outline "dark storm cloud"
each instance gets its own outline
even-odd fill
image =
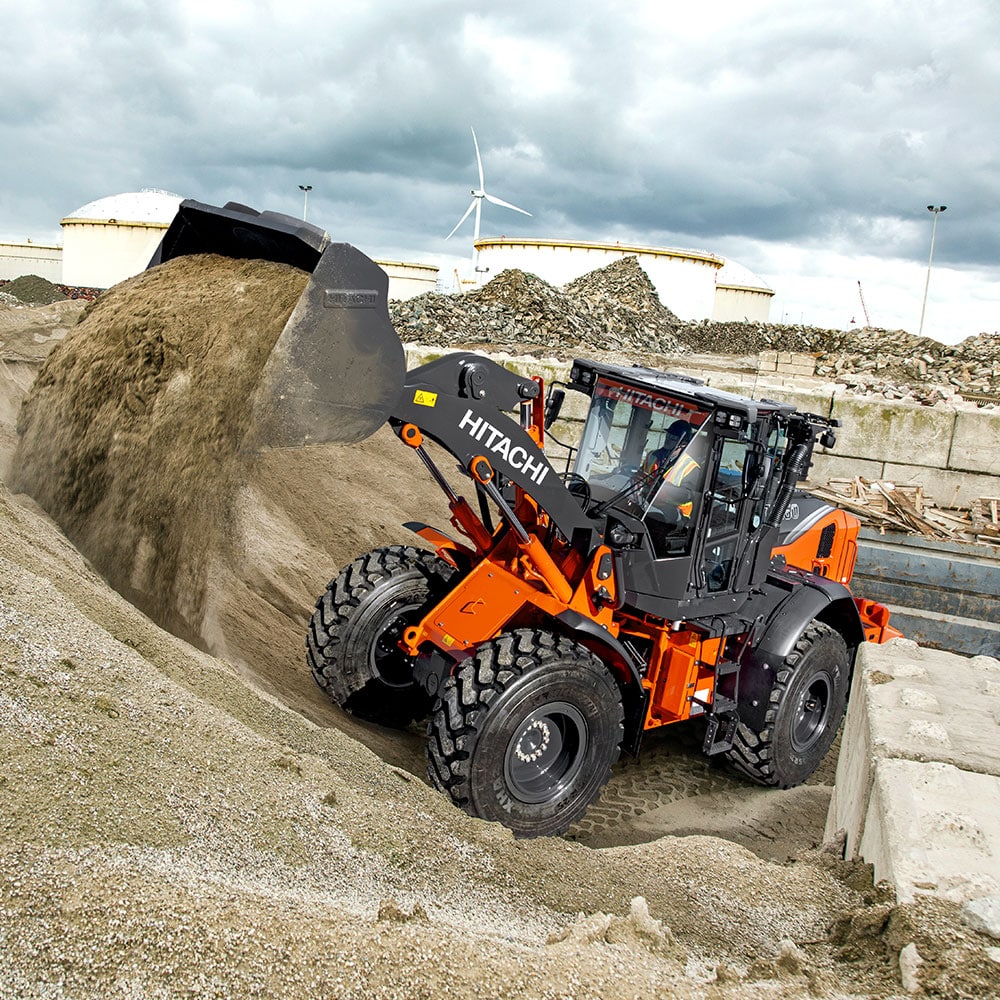
[[[883,2],[723,2],[683,12],[660,3],[580,3],[573,6],[512,0],[501,8],[454,2],[306,3],[148,3],[137,0],[84,4],[66,1],[37,5],[5,3],[0,50],[1,233],[56,233],[60,217],[100,196],[150,185],[209,201],[233,199],[295,213],[301,206],[298,183],[311,183],[310,217],[374,252],[465,253],[472,224],[446,244],[443,238],[462,214],[477,179],[469,125],[476,126],[486,163],[488,190],[533,212],[531,219],[486,206],[482,232],[714,245],[730,240],[794,243],[917,260],[926,252],[926,203],[950,204],[939,247],[941,263],[993,266],[1000,257],[1000,182],[992,132],[1000,72],[988,49],[1000,31],[997,6],[988,0],[963,4]]]

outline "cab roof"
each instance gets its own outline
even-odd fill
[[[606,377],[638,389],[653,391],[708,408],[742,414],[749,422],[755,422],[761,412],[788,415],[797,411],[794,405],[766,399],[756,400],[709,386],[701,379],[681,374],[665,372],[643,366],[622,366],[584,359],[574,359],[568,387],[591,395],[599,377]]]

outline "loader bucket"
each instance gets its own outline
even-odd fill
[[[406,369],[403,347],[389,319],[387,304],[388,276],[372,260],[349,244],[331,243],[325,231],[287,215],[263,213],[232,203],[220,208],[185,200],[148,266],[152,267],[184,254],[213,253],[236,258],[261,259],[290,264],[313,274],[268,358],[253,399],[253,423],[245,441],[250,448],[289,447],[326,442],[353,443],[370,436],[386,420],[400,398]]]

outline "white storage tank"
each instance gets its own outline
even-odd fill
[[[405,300],[427,292],[436,291],[439,269],[433,265],[416,263],[379,260],[375,262],[387,273],[389,279],[388,299]]]
[[[28,275],[36,275],[58,285],[62,280],[62,249],[59,245],[36,243],[29,240],[22,243],[8,242],[0,242],[0,280],[11,280]]]
[[[65,285],[99,288],[107,288],[144,270],[175,215],[181,200],[180,196],[166,191],[146,189],[141,191],[118,194],[90,202],[61,220],[63,231],[63,261],[62,280]]]
[[[605,267],[627,256],[635,256],[649,277],[663,304],[683,320],[700,320],[713,316],[716,290],[716,273],[723,267],[724,259],[706,251],[638,246],[619,243],[603,243],[546,239],[500,238],[479,239],[475,244],[479,257],[481,280],[487,281],[506,269],[518,269],[534,274],[553,285],[560,286],[588,272]]]
[[[771,303],[775,293],[758,277],[746,267],[732,260],[727,260],[716,276],[716,291],[712,319],[719,322],[740,321],[754,321],[765,322],[769,320]]]

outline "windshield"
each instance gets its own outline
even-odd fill
[[[638,389],[602,377],[595,388],[573,471],[588,481],[594,498],[601,502],[633,486],[632,494],[647,504],[667,473],[678,465],[683,455],[689,457],[697,451],[707,437],[708,411],[699,409],[690,403],[648,390]]]

